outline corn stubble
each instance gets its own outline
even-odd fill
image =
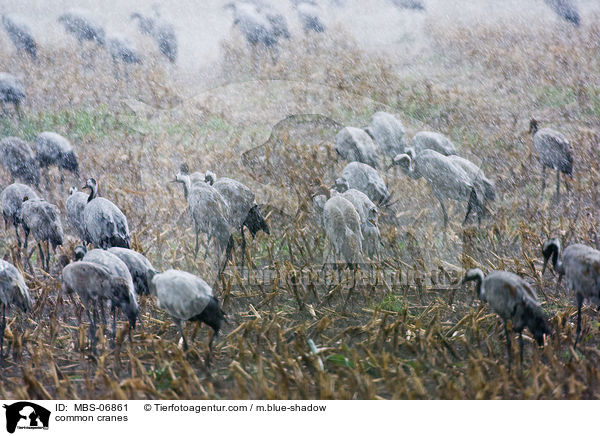
[[[438,208],[425,185],[391,169],[385,176],[396,203],[381,212],[382,261],[363,267],[357,276],[322,267],[322,255],[328,243],[313,216],[310,196],[320,177],[327,183],[345,166],[333,153],[332,138],[285,135],[260,158],[240,164],[240,153],[250,149],[241,139],[238,110],[216,99],[184,99],[160,63],[131,68],[128,81],[114,81],[110,64],[98,54],[93,71],[81,68],[75,55],[58,49],[34,65],[23,59],[0,59],[0,70],[25,67],[28,96],[25,120],[0,119],[2,134],[17,134],[30,141],[39,130],[54,129],[71,138],[78,148],[82,175],[92,175],[101,182],[101,192],[121,207],[128,218],[134,247],[146,255],[158,269],[177,268],[196,273],[213,284],[230,318],[207,366],[208,330],[201,326],[187,354],[179,347],[179,331],[151,297],[141,298],[143,326],[129,334],[120,320],[116,349],[111,349],[102,327],[98,333],[98,357],[90,359],[87,317],[79,301],[61,294],[56,261],[48,277],[39,271],[25,277],[36,300],[32,313],[11,318],[6,329],[7,360],[0,379],[0,398],[65,399],[392,399],[595,398],[600,384],[597,311],[585,308],[581,353],[573,353],[574,309],[563,283],[557,286],[550,274],[541,277],[540,247],[545,237],[561,233],[564,240],[592,242],[596,229],[598,169],[597,91],[583,85],[586,74],[597,72],[597,26],[582,27],[575,53],[570,40],[556,30],[510,36],[500,25],[489,28],[461,26],[459,22],[443,32],[431,25],[430,35],[463,72],[476,68],[516,89],[519,100],[504,94],[481,99],[477,86],[444,86],[444,71],[431,71],[432,80],[398,74],[388,62],[359,50],[349,37],[304,42],[293,57],[283,50],[275,66],[267,53],[257,69],[246,46],[234,37],[223,43],[222,75],[232,82],[246,78],[298,80],[320,85],[288,95],[300,113],[325,113],[339,122],[362,125],[374,110],[384,108],[401,114],[411,135],[425,126],[443,131],[483,161],[482,168],[495,180],[499,194],[492,216],[480,227],[459,225],[463,205],[452,205],[448,235],[442,235]],[[261,234],[248,246],[254,268],[249,272],[228,267],[222,280],[216,280],[210,258],[193,260],[193,233],[181,191],[167,184],[182,161],[193,163],[193,169],[236,177],[253,188],[270,224],[271,236]],[[461,272],[471,267],[511,270],[527,278],[538,289],[554,333],[540,350],[526,333],[525,359],[509,374],[506,364],[503,328],[500,320],[475,299],[473,289],[457,285]],[[522,133],[530,113],[555,89],[570,90],[578,105],[544,105],[544,117],[568,132],[576,146],[577,166],[571,194],[559,204],[539,197],[540,172],[528,136]],[[22,266],[9,235],[0,244],[4,256]],[[47,195],[62,208],[66,197],[57,184]],[[253,133],[250,142],[255,147],[267,139]],[[528,92],[534,76],[540,95]],[[63,247],[65,254],[75,246],[74,238]],[[355,285],[352,300],[344,304],[350,287]],[[188,325],[186,335],[194,338],[194,325]],[[263,281],[265,271],[278,271]]]

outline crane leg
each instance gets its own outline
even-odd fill
[[[577,325],[575,342],[574,347],[575,351],[577,349],[577,345],[580,337],[581,331],[581,310],[583,301],[583,297],[579,294],[577,294],[577,303],[578,307],[577,320]]]
[[[24,247],[27,252],[28,245],[28,241],[29,229],[28,229],[25,227],[24,226],[25,239],[23,247]]]
[[[511,370],[512,363],[511,344],[511,340],[506,322],[504,322],[504,327],[507,344],[508,367],[509,373]]]
[[[183,340],[183,347],[184,351],[187,351],[188,350],[188,346],[187,341],[185,337],[185,334],[183,329],[182,322],[181,320],[174,319],[174,321],[177,325],[180,332],[181,336]]]
[[[241,230],[241,234],[242,238],[241,249],[242,254],[241,256],[241,260],[242,276],[243,274],[244,264],[246,253],[246,243],[244,231],[244,226],[242,223]]]
[[[49,272],[49,268],[50,260],[51,248],[50,243],[47,239],[46,244],[46,272]]]
[[[17,240],[17,244],[19,249],[21,248],[21,241],[18,230],[18,227],[15,223],[14,228],[15,226],[15,232]]]
[[[523,348],[524,346],[522,332],[523,331],[519,332],[519,339],[520,357],[520,364],[521,370],[522,372],[523,362]]]
[[[199,233],[200,232],[196,231],[195,240],[195,241],[194,260],[196,260],[199,249]]]
[[[100,304],[100,311],[102,323],[106,329],[107,324],[107,320],[106,317],[104,304]]]
[[[113,320],[112,327],[112,347],[115,348],[116,344],[116,335],[117,331],[116,320],[116,309],[114,303],[111,306]]]
[[[44,255],[42,247],[40,242],[38,242],[38,246],[42,267],[45,271],[45,266]]]
[[[444,226],[444,230],[446,230],[448,222],[448,216],[444,205],[442,200],[440,199],[438,199],[440,203],[443,215]]]
[[[474,192],[472,189],[472,191],[469,198],[467,206],[467,211],[463,222],[463,226],[467,223],[468,219],[469,216],[474,205]]]
[[[542,169],[542,182],[541,195],[543,196],[544,191],[546,186],[546,168],[543,164]]]
[[[209,248],[210,242],[212,238],[212,235],[208,235],[206,241],[205,245],[205,249],[204,260],[206,260],[209,252]]]
[[[96,336],[96,326],[94,322],[94,318],[96,317],[96,303],[93,303],[92,311],[94,314],[92,315],[89,310],[86,310],[86,312],[90,321],[90,346],[92,350],[92,354],[96,354],[96,346],[95,342]]]
[[[4,336],[6,324],[6,316],[5,318],[6,305],[2,303],[2,320],[0,324],[0,368],[3,367],[4,361],[4,354],[3,350]]]
[[[557,176],[556,180],[557,198],[557,203],[560,199],[560,170],[557,169],[557,173],[556,171]]]

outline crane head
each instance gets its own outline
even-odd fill
[[[529,129],[528,133],[533,134],[535,134],[538,130],[538,121],[534,118],[533,117],[530,121]]]
[[[205,172],[205,182],[212,186],[215,182],[217,178],[215,173],[209,170]]]
[[[547,240],[544,244],[542,249],[542,253],[544,258],[544,264],[542,272],[542,276],[544,274],[547,266],[547,263],[552,255],[552,261],[553,271],[556,267],[560,250],[560,241],[556,238],[552,238]]]
[[[395,156],[392,160],[392,164],[386,169],[388,170],[395,166],[400,166],[403,171],[413,172],[413,167],[412,165],[413,159],[410,154],[404,153],[403,154],[399,154]]]

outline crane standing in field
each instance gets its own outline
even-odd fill
[[[217,275],[221,274],[233,248],[232,228],[228,218],[231,214],[228,204],[221,194],[214,188],[206,183],[202,183],[192,186],[190,176],[179,172],[173,181],[182,184],[187,195],[187,201],[190,214],[194,223],[195,235],[195,248],[194,253],[196,258],[199,248],[199,233],[206,233],[208,240],[215,238],[216,254],[216,265]],[[225,260],[221,266],[221,259],[224,252],[225,254]]]
[[[262,13],[256,5],[249,2],[238,1],[225,4],[225,9],[232,9],[234,17],[234,26],[237,27],[251,47],[252,51],[253,62],[257,64],[257,55],[256,50],[260,47],[270,50],[274,64],[278,53],[278,37],[281,33],[279,29],[273,27],[272,23],[266,15]]]
[[[318,4],[313,0],[292,0],[292,2],[297,11],[299,19],[302,25],[305,34],[311,33],[321,33],[325,32],[325,26],[321,18],[321,11]]]
[[[573,0],[544,0],[547,5],[559,16],[563,19],[573,24],[574,26],[579,27],[581,19],[580,18],[580,14],[578,8]]]
[[[356,272],[358,268],[359,264],[363,262],[362,251],[363,236],[361,231],[360,216],[352,203],[347,199],[331,190],[322,184],[313,196],[313,200],[318,208],[322,205],[321,222],[330,243],[328,253],[324,260],[324,268],[327,263],[329,255],[333,254],[335,265],[342,258],[345,262],[346,266]],[[344,303],[344,308],[350,300],[355,287],[356,282],[354,282]],[[321,205],[319,200],[321,197],[326,201]],[[337,274],[341,275],[341,271]]]
[[[96,354],[96,330],[98,318],[98,308],[102,308],[106,302],[111,302],[113,307],[120,307],[129,320],[130,328],[134,328],[139,311],[135,295],[131,295],[130,285],[126,279],[113,274],[105,267],[97,263],[83,261],[79,261],[66,265],[62,272],[61,279],[63,291],[69,294],[76,292],[84,304],[90,323],[90,340],[92,353]]]
[[[105,44],[105,32],[102,26],[95,22],[95,20],[91,17],[87,11],[79,10],[71,10],[59,16],[58,21],[63,24],[65,30],[73,35],[78,41],[81,46],[84,41],[90,41],[102,46]]]
[[[152,37],[157,45],[161,54],[167,58],[172,63],[176,62],[178,51],[178,43],[174,28],[171,24],[166,22],[159,17],[155,18],[149,17],[137,12],[131,14],[130,19],[133,20],[137,20],[140,32]]]
[[[369,199],[367,195],[362,192],[355,189],[349,189],[346,181],[339,178],[336,182],[335,188],[340,194],[344,198],[352,203],[359,215],[361,224],[361,230],[363,238],[363,247],[364,251],[371,259],[375,259],[379,253],[379,247],[381,244],[381,237],[378,225],[378,209],[373,202]]]
[[[22,208],[23,202],[27,199],[34,199],[39,197],[29,186],[18,183],[13,183],[5,188],[0,195],[0,199],[2,203],[2,213],[6,228],[10,222],[14,225],[17,242],[17,246],[21,249],[21,242],[18,230],[19,226],[22,225]]]
[[[581,330],[581,310],[584,300],[587,299],[596,304],[600,304],[600,251],[594,249],[588,246],[581,244],[571,244],[562,253],[560,243],[557,238],[551,238],[544,243],[542,250],[544,261],[542,275],[545,271],[548,260],[552,257],[552,265],[555,272],[559,274],[559,277],[566,276],[567,288],[574,294],[577,307],[577,327],[574,348],[576,349],[580,338]]]
[[[125,300],[125,307],[131,306],[135,309],[137,318],[137,300],[135,295],[133,279],[127,265],[117,256],[107,250],[97,249],[93,249],[85,254],[81,261],[93,263],[100,265],[107,269],[114,277],[119,277],[127,282],[128,290],[128,294]],[[124,302],[120,300],[117,304],[114,299],[111,302],[111,310],[113,319],[112,332],[112,345],[115,346],[116,336],[116,307]],[[106,317],[104,309],[104,305],[100,305],[100,308],[103,324],[107,325]],[[135,328],[135,318],[131,326]]]
[[[25,312],[32,310],[33,303],[27,286],[21,273],[11,264],[4,260],[0,259],[0,304],[2,311],[2,319],[0,323],[0,367],[2,367],[4,358],[3,349],[4,336],[6,325],[6,309],[15,306]]]
[[[33,60],[37,60],[37,45],[30,28],[26,22],[19,16],[10,14],[12,15],[2,15],[2,22],[4,27],[15,47],[18,51],[27,53]]]
[[[28,184],[33,184],[38,188],[40,176],[40,170],[34,153],[30,146],[24,141],[16,137],[9,136],[0,141],[0,161],[9,172],[14,180],[18,180]]]
[[[63,232],[58,207],[44,200],[37,198],[25,200],[22,205],[22,223],[25,233],[25,237],[24,248],[27,249],[28,239],[29,232],[31,232],[38,245],[40,256],[40,260],[45,271],[49,272],[50,253],[51,247],[56,253],[56,247],[63,244]],[[42,242],[46,242],[47,248],[45,257],[42,247]]]
[[[538,123],[536,119],[531,119],[529,133],[533,134],[533,144],[542,167],[542,196],[546,185],[546,168],[555,169],[557,176],[556,186],[557,196],[557,202],[560,198],[560,173],[562,172],[572,178],[573,168],[573,151],[570,142],[559,132],[549,128],[538,129]],[[568,191],[569,187],[565,179],[565,185]]]
[[[413,150],[409,149],[407,154],[402,154],[395,157],[392,165],[400,165],[403,171],[412,178],[416,179],[423,177],[429,185],[433,194],[438,200],[442,209],[445,230],[448,223],[448,216],[444,204],[444,199],[448,198],[460,201],[468,200],[467,212],[463,224],[467,222],[471,210],[475,208],[480,224],[484,208],[469,175],[458,165],[452,162],[448,157],[433,150],[427,149],[416,155]]]
[[[517,275],[506,271],[493,271],[485,277],[482,271],[477,268],[468,270],[462,282],[475,281],[477,294],[481,300],[488,303],[494,312],[498,314],[503,321],[507,344],[508,366],[510,371],[512,362],[511,341],[507,325],[508,321],[512,322],[512,329],[519,334],[520,357],[521,365],[523,361],[523,343],[522,330],[527,327],[540,347],[544,342],[544,335],[550,335],[550,329],[546,317],[537,299],[537,295],[530,285]]]
[[[158,305],[170,315],[177,326],[181,335],[184,350],[188,351],[188,345],[183,328],[182,321],[188,321],[203,322],[213,329],[213,334],[209,342],[209,351],[211,351],[214,340],[218,335],[224,321],[226,321],[225,314],[219,305],[219,301],[214,297],[212,289],[204,280],[190,273],[171,269],[159,274],[154,275],[151,281],[150,293],[157,297]]]
[[[86,241],[91,243],[97,248],[107,248],[117,246],[117,247],[130,248],[130,238],[127,220],[122,211],[113,203],[109,200],[105,198],[97,196],[98,185],[95,179],[91,178],[87,180],[83,189],[90,189],[90,193],[83,214],[83,221],[86,237]]]
[[[234,228],[239,228],[241,233],[242,239],[241,252],[242,250],[242,261],[241,265],[243,270],[246,253],[246,242],[244,232],[244,227],[248,228],[253,238],[261,230],[267,234],[271,234],[269,228],[255,200],[255,194],[247,186],[236,180],[223,177],[217,179],[215,172],[207,171],[205,177],[205,181],[220,193],[228,204],[230,213],[229,222]]]
[[[66,201],[65,206],[67,214],[67,221],[75,231],[81,242],[85,245],[87,240],[83,218],[83,214],[88,201],[88,196],[85,192],[78,191],[76,187],[71,187],[69,191],[69,196]]]
[[[9,103],[13,104],[18,117],[21,117],[21,113],[20,106],[26,96],[25,89],[21,81],[11,74],[4,72],[0,72],[0,106],[5,116],[7,115],[5,104]]]
[[[60,180],[61,186],[64,182],[64,177],[63,170],[70,171],[79,179],[79,168],[77,156],[70,142],[64,137],[54,132],[42,132],[37,137],[35,142],[36,156],[38,163],[41,168],[47,168],[52,165],[56,165],[60,171]],[[49,185],[48,174],[46,174],[47,180]]]

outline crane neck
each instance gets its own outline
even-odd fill
[[[97,197],[97,187],[93,185],[89,186],[88,186],[90,190],[90,194],[88,198],[88,203]]]
[[[484,276],[483,272],[479,268],[473,269],[468,272],[466,277],[465,277],[464,281],[475,281],[476,285],[476,289],[477,295],[481,300],[485,301],[484,288],[483,286]]]
[[[553,250],[552,257],[552,261],[553,267],[555,271],[556,272],[561,275],[564,275],[565,272],[562,257],[561,247],[557,245],[555,245]]]

